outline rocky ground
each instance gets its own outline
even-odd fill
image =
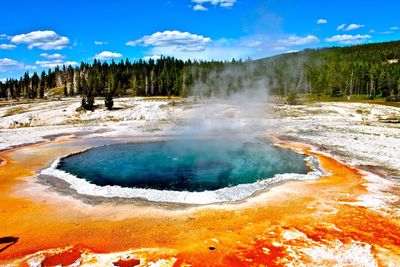
[[[275,106],[275,117],[281,119],[286,126],[282,132],[283,135],[317,146],[329,153],[330,153],[353,165],[361,165],[371,170],[375,167],[382,167],[388,172],[389,178],[397,179],[400,175],[400,124],[398,123],[400,118],[400,109],[398,108],[374,104],[352,103],[344,103],[315,103],[307,105],[293,106]]]

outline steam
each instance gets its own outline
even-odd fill
[[[269,120],[271,113],[271,98],[269,86],[270,82],[268,78],[265,77],[254,79],[256,69],[253,64],[236,64],[228,64],[211,71],[205,80],[203,74],[196,74],[199,70],[194,69],[195,75],[199,77],[191,89],[195,104],[193,111],[182,132],[183,137],[201,138],[202,137],[217,137],[222,138],[239,137],[249,139],[262,135],[265,136],[266,132],[269,128]]]

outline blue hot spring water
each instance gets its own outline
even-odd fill
[[[243,142],[236,140],[179,140],[156,142],[117,144],[93,148],[61,159],[58,168],[100,186],[111,185],[118,185],[124,187],[147,188],[162,190],[191,191],[215,190],[240,184],[252,183],[258,180],[270,178],[277,174],[290,173],[296,173],[305,174],[310,170],[305,164],[303,156],[292,151],[276,147],[266,142]]]

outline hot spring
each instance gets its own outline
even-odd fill
[[[290,173],[305,174],[310,170],[305,163],[304,156],[287,149],[282,149],[264,141],[254,142],[245,142],[232,139],[223,139],[189,140],[180,140],[119,144],[115,144],[92,148],[80,153],[67,156],[58,162],[57,169],[100,187],[109,186],[117,186],[121,188],[131,188],[189,192],[211,191],[226,188],[230,188],[240,185],[252,184],[259,181],[271,179],[277,175]]]

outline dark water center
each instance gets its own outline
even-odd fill
[[[71,155],[61,160],[58,168],[101,186],[110,185],[118,185],[124,187],[147,188],[163,190],[192,191],[214,190],[237,185],[256,182],[257,180],[271,178],[276,174],[291,173],[307,173],[309,169],[305,164],[303,156],[289,150],[276,147],[266,142],[243,142],[236,140],[214,140],[187,140],[139,143],[117,144],[93,148],[78,154]]]

